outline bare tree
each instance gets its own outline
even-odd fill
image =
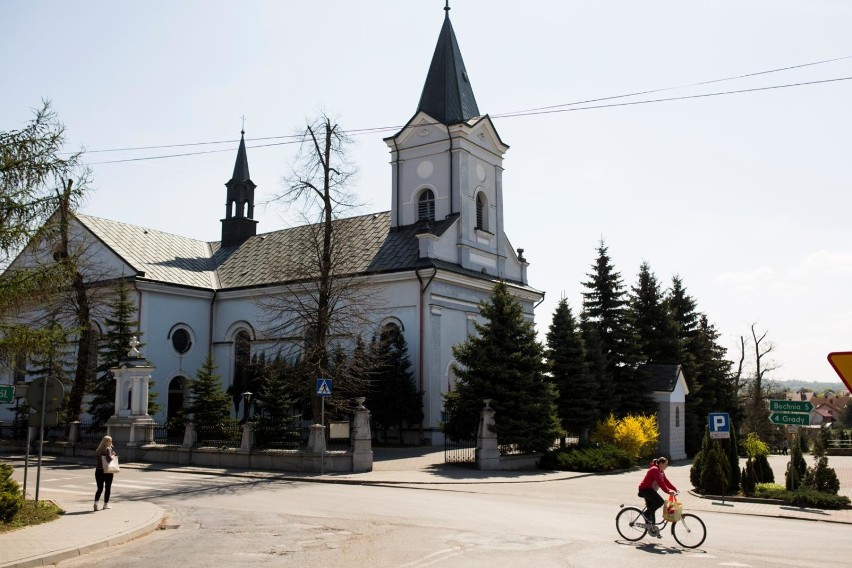
[[[352,219],[341,219],[343,213],[350,213],[359,205],[347,187],[356,171],[347,158],[346,149],[349,141],[341,127],[324,114],[305,127],[299,154],[290,174],[285,180],[285,190],[273,199],[285,205],[300,205],[304,225],[289,230],[286,255],[272,270],[276,280],[282,282],[279,293],[257,300],[263,312],[262,322],[265,336],[298,351],[292,355],[300,359],[311,398],[311,406],[314,422],[319,420],[319,401],[314,391],[315,378],[328,377],[332,369],[337,373],[334,390],[355,391],[360,388],[366,393],[363,372],[345,372],[345,369],[361,369],[362,365],[342,365],[339,347],[345,342],[352,346],[366,329],[378,306],[378,293],[359,273],[364,269],[361,251],[356,250],[358,224]]]
[[[769,330],[759,331],[756,322],[750,325],[751,337],[751,346],[753,354],[754,368],[751,380],[740,383],[745,417],[744,429],[748,432],[756,432],[763,440],[768,440],[772,430],[766,403],[769,397],[768,374],[777,369],[777,365],[769,358],[775,349],[775,345],[767,338]],[[746,344],[750,342],[740,336],[741,354],[739,369],[741,374],[745,355]]]

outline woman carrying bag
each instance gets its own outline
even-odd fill
[[[658,490],[661,489],[671,495],[677,494],[677,488],[669,481],[664,473],[668,466],[668,459],[665,457],[660,457],[653,460],[642,481],[638,487],[638,496],[644,498],[646,502],[647,514],[647,521],[653,525],[655,524],[655,513],[664,503],[664,499],[659,495]],[[658,527],[652,526],[649,530],[652,536],[661,537]]]
[[[97,489],[94,500],[93,510],[98,511],[100,497],[103,491],[104,497],[104,502],[103,509],[110,509],[109,501],[114,473],[118,471],[118,457],[114,450],[111,436],[104,436],[95,452],[96,465],[95,474]]]

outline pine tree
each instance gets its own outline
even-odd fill
[[[700,370],[698,357],[706,356],[698,353],[702,344],[699,340],[699,315],[696,311],[696,301],[688,295],[680,277],[674,275],[672,285],[664,300],[665,307],[675,324],[680,345],[678,360],[684,374],[689,392],[685,402],[685,448],[688,455],[695,455],[700,446],[703,429],[707,428],[706,421],[707,413],[714,410],[705,406],[703,387],[703,379]]]
[[[189,381],[190,403],[184,411],[192,416],[192,420],[197,428],[215,428],[229,422],[231,402],[226,392],[222,389],[220,377],[215,374],[216,366],[213,356],[209,353],[200,369],[196,372],[196,376]]]
[[[807,471],[807,465],[803,456],[802,447],[800,442],[800,438],[797,437],[790,449],[791,462],[785,474],[785,486],[788,491],[798,490]]]
[[[585,337],[591,337],[591,333],[597,333],[600,349],[609,377],[600,376],[595,378],[604,384],[611,377],[613,386],[612,393],[602,393],[600,411],[604,414],[611,410],[619,416],[630,414],[645,414],[657,409],[650,396],[650,390],[645,382],[636,378],[636,342],[632,332],[628,302],[620,274],[614,270],[606,245],[602,240],[597,250],[598,256],[587,281],[583,283],[586,290],[583,294],[583,309],[581,317]],[[610,404],[605,403],[604,398],[608,394]]]
[[[423,419],[422,397],[413,378],[406,340],[396,325],[388,325],[383,329],[375,345],[375,372],[370,393],[372,418],[377,427],[383,431],[383,440],[387,441],[389,429],[396,428],[398,441],[402,442],[402,432],[404,425],[418,424]]]
[[[546,375],[546,366],[543,347],[536,339],[533,325],[525,319],[520,303],[510,295],[507,284],[500,282],[495,287],[490,301],[479,304],[481,315],[488,321],[484,324],[474,324],[479,336],[471,336],[463,343],[452,349],[459,364],[457,390],[446,396],[448,420],[446,431],[458,439],[469,438],[475,435],[484,399],[491,399],[495,414],[494,430],[501,445],[515,445],[520,451],[541,451],[547,449],[562,435],[555,404],[557,391]]]
[[[557,405],[562,427],[568,432],[578,434],[582,443],[589,439],[589,432],[599,418],[597,402],[597,384],[589,373],[585,344],[577,322],[566,299],[562,299],[555,310],[547,336],[547,356],[553,381],[559,393]]]
[[[272,362],[267,362],[265,353],[261,353],[254,356],[253,363],[259,370],[259,385],[253,397],[255,408],[261,409],[260,415],[275,423],[281,422],[290,416],[290,411],[299,395],[304,390],[295,378],[293,368],[280,354]]]
[[[638,276],[638,282],[632,289],[630,300],[631,317],[638,354],[638,363],[681,364],[682,346],[678,333],[677,325],[671,313],[667,308],[659,284],[648,263],[643,261]]]
[[[726,440],[724,445],[725,455],[728,461],[729,466],[727,469],[729,476],[727,479],[727,489],[729,493],[735,493],[739,490],[741,479],[741,469],[739,465],[739,446],[737,442],[736,431],[733,424],[731,424],[730,431],[730,438]]]
[[[139,336],[136,331],[139,322],[135,318],[137,308],[130,298],[130,291],[126,281],[121,279],[115,289],[115,295],[107,305],[109,313],[105,320],[106,330],[102,337],[97,375],[91,390],[92,397],[87,410],[92,418],[92,428],[96,429],[104,425],[110,417],[114,415],[116,380],[110,369],[119,367],[121,359],[127,357],[133,338]],[[157,410],[152,410],[149,403],[149,414],[154,414]],[[140,343],[139,347],[145,346]]]

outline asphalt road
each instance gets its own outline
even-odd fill
[[[219,566],[382,567],[405,568],[470,566],[475,567],[604,567],[626,565],[637,568],[691,565],[757,567],[798,566],[844,567],[849,565],[849,525],[702,512],[709,536],[700,550],[683,550],[668,533],[661,539],[627,543],[615,532],[614,517],[621,503],[634,503],[637,472],[541,483],[396,486],[367,486],[296,482],[280,478],[262,480],[125,468],[114,483],[112,502],[118,508],[123,500],[150,499],[167,510],[169,528],[121,545],[61,563],[59,567],[134,567],[179,566],[186,568]],[[55,463],[42,470],[42,491],[69,499],[86,499],[95,491],[91,467]],[[671,478],[687,486],[688,468],[672,467]]]

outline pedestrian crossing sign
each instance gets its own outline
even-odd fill
[[[321,378],[317,380],[316,392],[318,397],[327,397],[331,396],[332,390],[332,380],[328,378]]]

